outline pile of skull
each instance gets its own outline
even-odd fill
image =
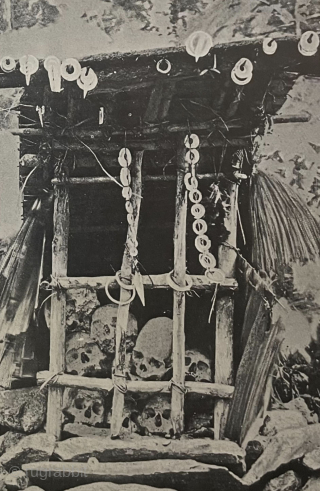
[[[114,304],[100,306],[94,293],[87,291],[82,291],[83,305],[79,296],[72,298],[70,292],[68,299],[67,318],[70,330],[67,335],[66,348],[66,372],[74,375],[104,377],[110,378],[115,354],[115,335],[118,306]],[[172,320],[166,317],[151,318],[138,333],[137,319],[130,312],[126,340],[127,364],[127,378],[133,380],[170,380],[172,376],[172,337],[173,325]],[[135,431],[145,434],[168,434],[171,427],[170,414],[170,394],[156,394],[138,402],[130,397],[126,401],[123,419],[123,433]],[[69,422],[86,424],[92,426],[110,426],[111,410],[111,401],[106,400],[104,395],[98,391],[74,390],[65,390],[64,412]],[[209,359],[198,350],[186,350],[185,363],[185,377],[187,381],[211,382],[211,369]],[[195,426],[195,422],[190,421],[189,426]],[[88,321],[91,317],[91,323],[88,331]],[[82,312],[80,317],[75,312]]]

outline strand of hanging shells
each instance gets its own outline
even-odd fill
[[[205,218],[205,207],[201,204],[202,198],[202,194],[198,187],[198,181],[196,177],[196,165],[198,162],[200,157],[198,149],[200,142],[199,138],[196,134],[192,134],[185,137],[184,143],[187,150],[185,158],[187,164],[189,164],[189,171],[185,174],[184,183],[187,190],[189,199],[192,204],[191,209],[191,213],[194,219],[192,228],[196,235],[195,242],[195,246],[199,254],[199,260],[200,264],[205,270],[205,274],[208,279],[212,281],[223,280],[223,275],[221,270],[216,269],[216,259],[212,253],[210,253],[211,241],[207,235],[206,235],[208,228]]]
[[[124,147],[120,149],[118,158],[118,162],[121,166],[120,177],[120,181],[123,187],[122,191],[122,195],[125,200],[125,207],[127,214],[127,218],[128,226],[130,230],[130,240],[128,244],[127,243],[129,254],[135,262],[138,254],[138,244],[134,227],[133,229],[134,220],[132,199],[131,176],[130,167],[132,160],[131,153],[129,149]]]

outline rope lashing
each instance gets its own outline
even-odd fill
[[[40,393],[46,386],[53,386],[58,382],[59,376],[64,374],[64,372],[62,371],[60,371],[53,374],[45,380],[39,388]]]
[[[184,385],[177,382],[173,379],[171,379],[169,383],[169,390],[173,389],[174,390],[178,391],[184,394],[188,393],[187,392],[187,388]]]
[[[113,385],[120,393],[125,394],[127,393],[127,386],[126,379],[126,375],[122,374],[121,372],[117,372],[116,369],[113,369],[112,376],[113,374],[112,379]],[[125,382],[121,384],[117,381],[117,379],[121,379]]]

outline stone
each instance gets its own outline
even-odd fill
[[[27,388],[7,390],[0,392],[0,425],[12,430],[28,433],[32,433],[43,427],[46,416],[46,397],[38,388],[30,387],[32,388]]]
[[[56,442],[54,436],[51,436],[44,433],[37,433],[39,434],[29,435],[18,442],[15,446],[11,448],[0,457],[0,463],[8,470],[12,469],[12,467],[16,467],[20,468],[22,464],[32,462],[47,461],[53,453]]]
[[[189,439],[184,437],[179,440],[168,440],[157,437],[141,437],[131,441],[94,438],[80,438],[73,438],[57,443],[54,452],[54,458],[63,461],[81,462],[86,463],[91,456],[97,458],[99,462],[122,462],[156,460],[176,459],[177,461],[186,460],[191,458],[199,462],[223,466],[240,476],[244,474],[245,470],[245,452],[236,443],[228,441],[214,440],[207,438],[199,440]]]
[[[308,425],[307,421],[303,415],[299,411],[293,410],[273,410],[267,412],[262,425],[259,432],[262,436],[272,436],[283,430],[290,428],[299,428]]]
[[[26,437],[26,435],[22,433],[18,432],[8,431],[0,437],[0,456],[12,447],[16,445],[21,439]]]
[[[104,482],[96,482],[98,483],[93,483],[73,488],[65,491],[158,491],[159,488],[155,488],[150,486],[137,484],[124,484],[120,485],[112,483]],[[174,490],[167,488],[162,488],[162,491],[174,491]]]
[[[303,464],[307,469],[311,471],[316,472],[320,470],[320,446],[319,446],[312,451],[306,454],[303,459]]]
[[[306,426],[306,427],[283,430],[271,438],[264,451],[257,461],[253,465],[242,480],[248,485],[252,485],[261,480],[267,474],[275,471],[281,466],[302,458],[306,454],[310,452],[319,446],[320,438],[320,423]]]
[[[290,410],[296,410],[300,412],[304,417],[307,420],[308,424],[312,424],[320,422],[319,421],[318,415],[315,413],[310,411],[305,401],[302,397],[298,397],[294,399],[293,399],[287,403],[283,403],[283,407]]]
[[[110,428],[103,428],[88,426],[83,424],[77,423],[68,423],[64,425],[63,434],[64,438],[79,437],[86,437],[105,438],[110,437],[111,433]]]
[[[263,491],[300,491],[302,483],[300,477],[292,470],[285,473],[280,476],[273,479],[263,488]]]
[[[312,476],[302,489],[301,491],[319,491],[320,487],[320,477]]]
[[[13,491],[24,490],[28,487],[29,481],[29,480],[26,474],[21,470],[17,470],[12,472],[6,476],[4,481],[5,485],[8,490],[9,491]]]

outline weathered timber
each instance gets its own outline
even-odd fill
[[[183,133],[191,131],[209,131],[215,128],[220,128],[239,129],[243,128],[244,124],[239,122],[230,120],[223,123],[217,119],[204,122],[190,122],[190,126],[181,123],[169,124],[163,123],[144,126],[140,126],[132,130],[110,130],[110,133],[105,130],[82,130],[76,129],[72,130],[68,129],[62,131],[47,127],[43,128],[22,128],[10,130],[12,134],[17,136],[40,137],[50,135],[54,137],[63,139],[75,137],[85,140],[95,141],[108,136],[127,136],[127,138],[141,136],[149,136],[167,133]],[[271,122],[274,124],[310,122],[310,114],[303,114],[291,114],[271,117]],[[134,141],[129,143],[131,147]]]
[[[114,185],[114,180],[108,177],[83,177],[79,178],[75,177],[70,177],[72,178],[67,179],[67,183],[72,186],[76,185],[97,184],[106,184],[113,183]],[[176,181],[176,175],[172,175],[156,176],[148,175],[143,177],[143,181],[151,182],[155,182],[159,181],[161,182]],[[215,178],[216,174],[207,173],[209,174],[197,174],[197,179],[202,180],[210,180]],[[52,179],[52,184],[57,185],[62,185],[66,182],[55,178],[56,179]],[[115,177],[116,181],[120,183],[120,179],[117,177]]]
[[[242,476],[245,471],[245,451],[233,442],[225,441],[215,441],[208,438],[204,439],[189,439],[173,440],[167,445],[163,445],[166,441],[162,438],[142,437],[136,440],[117,440],[113,441],[107,438],[99,439],[92,437],[78,437],[69,439],[58,443],[55,448],[54,456],[60,461],[67,461],[86,462],[91,457],[97,458],[99,462],[124,462],[141,461],[163,459],[172,459],[183,460],[192,459],[198,462],[223,466],[227,468],[238,475]]]
[[[40,386],[48,381],[48,385],[59,387],[79,388],[89,390],[102,390],[108,392],[113,391],[113,383],[111,379],[94,378],[92,377],[89,378],[80,376],[64,374],[56,376],[53,372],[43,371],[37,373],[37,381]],[[232,386],[214,383],[198,382],[192,382],[186,381],[185,384],[188,394],[213,396],[211,397],[230,399],[232,396],[234,388]],[[164,381],[127,381],[127,388],[128,392],[145,394],[155,392],[170,393],[170,387],[168,382]]]
[[[310,478],[302,489],[301,491],[318,491],[320,488],[320,477],[316,476],[314,476]]]
[[[302,480],[298,474],[291,470],[269,481],[269,482],[263,489],[263,491],[301,491]]]
[[[161,103],[163,97],[164,85],[165,81],[162,79],[157,79],[151,93],[147,107],[143,119],[144,122],[151,123],[158,121],[158,115]]]
[[[54,215],[53,219],[54,235],[52,247],[52,274],[53,278],[67,275],[68,246],[69,224],[69,196],[68,187],[54,187]],[[66,314],[66,292],[57,286],[54,294],[51,299],[51,320],[50,343],[50,369],[54,374],[63,371],[65,367],[65,336]],[[60,438],[62,421],[62,408],[63,388],[51,387],[48,394],[47,423],[47,433],[53,435],[58,439]]]
[[[178,436],[183,432],[184,426],[184,403],[185,359],[185,292],[175,290],[173,293],[173,333],[172,356],[173,377],[172,384],[171,415],[171,419],[174,435]],[[178,151],[175,215],[174,238],[174,258],[173,281],[178,285],[185,286],[186,264],[186,232],[187,210],[187,192],[184,185],[184,178],[186,170],[185,154],[187,150],[181,145]]]
[[[303,465],[310,471],[314,472],[318,472],[320,469],[320,443],[319,441],[319,446],[312,451],[306,454],[303,459]]]
[[[251,426],[255,420],[262,406],[266,391],[266,383],[274,368],[274,364],[278,355],[279,349],[284,337],[284,320],[287,312],[278,303],[273,306],[271,320],[270,313],[266,309],[262,299],[259,303],[259,309],[255,313],[250,334],[239,366],[236,378],[234,395],[232,400],[227,422],[226,431],[226,437],[227,437],[242,444]],[[285,300],[281,299],[281,303]]]
[[[244,478],[245,484],[252,485],[259,481],[265,476],[277,470],[282,466],[299,459],[316,448],[319,444],[320,438],[320,424],[314,424],[307,427],[290,429],[284,430],[275,435],[270,441],[261,456],[253,465]]]
[[[114,276],[103,276],[99,277],[59,277],[59,283],[63,289],[87,288],[92,289],[101,289],[105,287],[106,282],[110,281],[109,288],[114,289],[119,288],[119,284],[115,280]],[[157,288],[164,288],[168,289],[169,287],[167,280],[167,274],[161,274],[157,275],[142,275],[143,283],[146,289]],[[208,281],[207,277],[204,275],[191,275],[193,289],[210,289],[215,288],[214,283]],[[238,285],[235,279],[231,278],[227,278],[219,285],[224,288],[236,289]]]
[[[120,388],[125,386],[125,381],[126,375],[125,371],[126,367],[126,333],[129,316],[130,303],[128,301],[132,295],[132,291],[120,287],[120,304],[118,308],[116,328],[115,368],[113,376],[114,378],[114,389],[112,409],[111,432],[113,437],[118,437],[123,421],[124,397],[124,391]],[[142,169],[143,151],[140,151],[135,154],[132,165],[132,199],[134,222],[128,229],[125,249],[124,251],[121,269],[121,274],[122,278],[129,278],[132,282],[133,264],[133,259],[129,252],[130,248],[129,244],[134,243],[137,237],[141,201],[142,187]]]
[[[215,356],[215,382],[226,384],[233,384],[233,333],[234,299],[232,294],[225,292],[221,297],[217,299],[216,309]],[[230,210],[225,220],[225,226],[229,233],[228,242],[232,248],[237,246],[237,217],[238,195],[238,185],[235,183],[229,183],[228,190],[230,205]],[[234,277],[235,273],[236,253],[233,249],[225,245],[220,245],[218,253],[218,264],[220,269],[222,269],[227,277]],[[215,439],[222,438],[226,421],[228,406],[224,401],[216,401],[214,412]]]
[[[148,486],[144,485],[132,484],[116,484],[109,482],[94,482],[96,483],[85,484],[81,486],[73,487],[66,491],[82,491],[158,491],[158,488]],[[40,488],[34,489],[28,488],[27,491],[42,491]],[[174,491],[174,490],[167,488],[162,488],[162,491]]]
[[[160,487],[172,488],[178,491],[193,491],[198,488],[204,491],[241,491],[247,489],[241,479],[223,467],[207,464],[199,463],[193,460],[153,460],[141,462],[119,462],[87,464],[82,463],[58,462],[24,464],[22,468],[26,473],[33,484],[40,484],[45,490],[54,489],[58,491],[66,488],[68,484],[73,486],[93,482],[110,482],[118,484],[134,483]],[[47,476],[45,480],[40,480],[43,475]]]

